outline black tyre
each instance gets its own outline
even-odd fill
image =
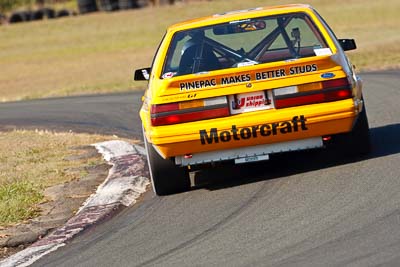
[[[368,154],[371,150],[370,134],[369,129],[369,125],[366,110],[365,103],[363,109],[359,115],[355,124],[352,131],[348,133],[342,134],[335,136],[335,145],[339,146],[339,149],[347,155],[352,156],[364,155]]]
[[[118,2],[118,0],[99,0],[99,7],[102,11],[106,11],[109,12],[114,11],[119,9]]]
[[[139,7],[136,1],[137,0],[120,0],[118,1],[119,9],[124,10],[128,9],[137,8]]]
[[[43,16],[48,19],[52,19],[56,17],[56,13],[54,9],[48,8],[44,8],[40,10],[43,12]]]
[[[16,12],[11,15],[9,19],[9,23],[18,23],[28,21],[30,20],[30,16],[31,16],[29,12],[23,11],[19,11],[21,12]]]
[[[41,20],[43,19],[44,15],[42,10],[38,10],[33,12],[32,11],[31,18],[32,21]]]
[[[175,165],[173,161],[169,159],[165,159],[160,156],[150,143],[148,143],[144,133],[143,133],[147,156],[148,164],[152,183],[153,189],[156,195],[167,195],[186,191],[190,189],[190,181],[189,174],[186,170]]]
[[[71,12],[70,11],[66,9],[61,9],[63,10],[59,10],[56,15],[57,18],[69,16],[71,15]]]
[[[98,10],[96,0],[78,0],[78,5],[79,13],[82,14],[93,12],[99,11]]]

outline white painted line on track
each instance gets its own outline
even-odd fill
[[[63,244],[53,244],[34,247],[29,247],[23,250],[18,253],[11,256],[5,260],[0,262],[0,266],[3,267],[15,267],[13,266],[24,267],[29,266],[42,257],[56,250],[60,247],[64,246],[65,244],[61,243]]]
[[[42,239],[36,242],[29,247],[19,252],[0,262],[0,267],[24,267],[30,265],[44,256],[52,252],[65,245],[65,242],[71,239],[89,226],[99,222],[121,206],[130,206],[136,203],[137,199],[145,192],[147,187],[150,183],[148,177],[149,177],[146,166],[145,151],[142,147],[125,142],[116,140],[99,143],[93,145],[103,156],[106,161],[112,165],[107,178],[98,188],[96,192],[88,198],[75,215],[63,226],[57,229]]]
[[[113,158],[126,155],[129,154],[136,154],[136,150],[133,145],[128,143],[124,141],[116,140],[112,140],[114,141],[109,141],[93,144],[93,145],[103,156],[106,161],[110,161]]]
[[[138,153],[144,156],[146,156],[146,151],[144,147],[136,145],[133,145],[135,149],[136,149]]]

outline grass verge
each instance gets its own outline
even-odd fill
[[[152,58],[159,42],[167,26],[173,23],[191,18],[213,14],[231,10],[262,6],[277,5],[294,2],[290,0],[231,0],[215,0],[187,4],[179,3],[173,6],[151,7],[138,10],[110,13],[98,13],[82,16],[4,26],[0,27],[0,101],[5,101],[58,96],[123,91],[145,87],[145,83],[132,83],[132,73],[135,68],[150,66]],[[384,5],[378,1],[368,0],[309,0],[308,3],[315,7],[327,21],[340,38],[356,38],[359,49],[349,54],[354,64],[361,70],[392,68],[400,67],[400,37],[398,33],[400,0],[387,0]]]
[[[45,188],[83,177],[87,174],[81,166],[91,166],[99,164],[103,162],[101,157],[78,157],[86,151],[81,147],[98,142],[113,139],[113,137],[107,136],[69,133],[55,133],[44,131],[14,131],[10,132],[0,132],[0,226],[4,226],[20,222],[34,217],[40,213],[36,205],[45,200],[43,194]]]

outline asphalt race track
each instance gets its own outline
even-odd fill
[[[64,247],[36,262],[34,266],[275,266],[372,266],[382,265],[400,267],[400,71],[363,73],[364,91],[374,150],[369,156],[362,158],[345,158],[326,151],[306,152],[272,158],[269,162],[239,168],[234,166],[196,174],[196,187],[191,192],[165,197],[156,197],[149,191],[138,205],[124,210],[115,217],[87,231]],[[141,93],[136,93],[100,96],[91,96],[0,104],[0,125],[5,128],[9,125],[117,134],[126,137],[140,137],[140,128],[138,114]]]

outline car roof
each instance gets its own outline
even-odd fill
[[[309,12],[314,9],[310,5],[302,4],[291,4],[287,5],[284,5],[265,7],[252,8],[244,10],[240,10],[227,12],[199,18],[189,20],[177,23],[168,27],[167,32],[174,32],[184,30],[226,22],[230,21],[239,20],[245,18],[250,18],[264,16],[281,14],[297,12]]]

